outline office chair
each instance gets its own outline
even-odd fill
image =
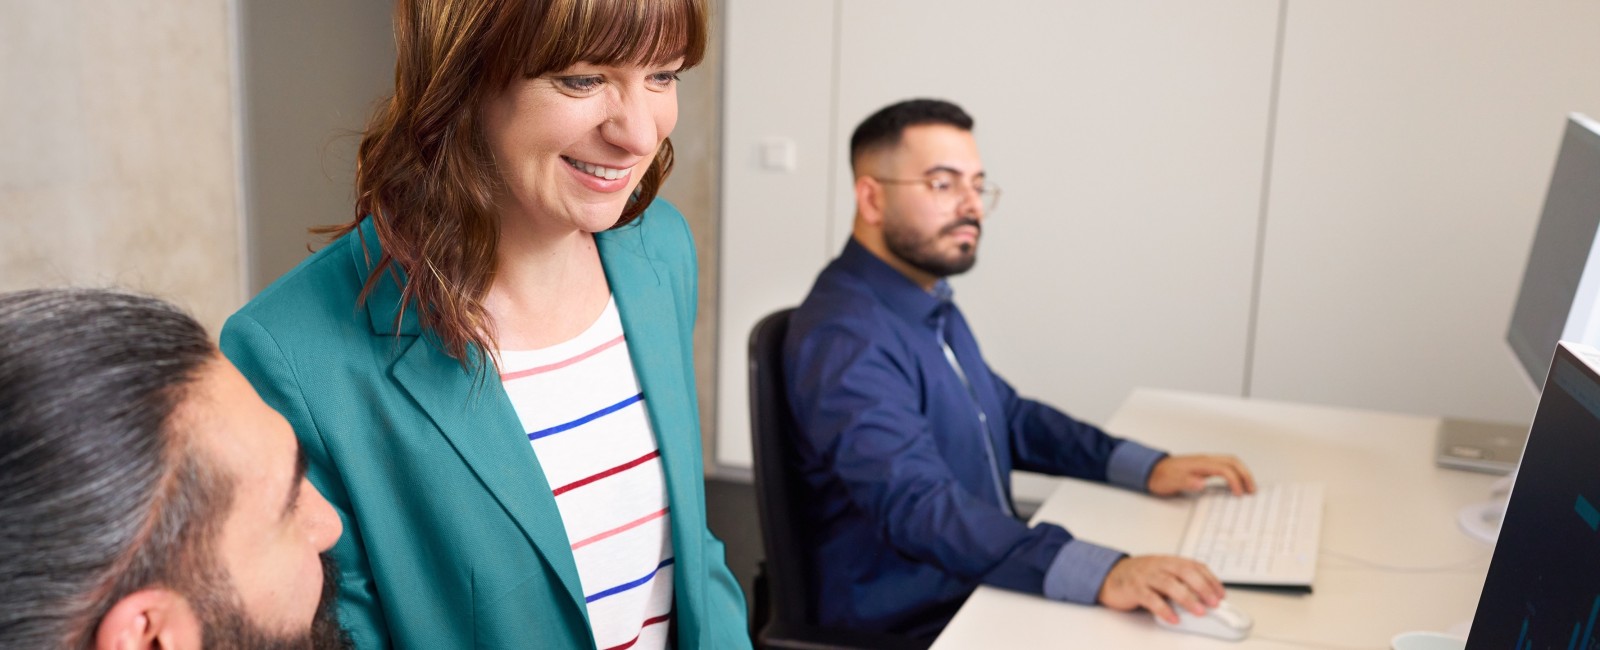
[[[755,487],[765,555],[755,586],[755,601],[752,611],[752,634],[756,647],[780,650],[853,650],[857,649],[922,650],[932,644],[929,640],[826,627],[817,625],[807,549],[811,547],[802,504],[807,487],[799,471],[794,442],[799,434],[787,398],[781,355],[793,307],[769,314],[754,326],[749,343],[749,388]]]

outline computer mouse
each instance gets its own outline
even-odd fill
[[[1245,639],[1249,634],[1254,623],[1250,616],[1224,600],[1203,616],[1197,616],[1175,603],[1170,604],[1179,617],[1179,622],[1174,625],[1157,618],[1155,623],[1164,628],[1176,631],[1214,637],[1220,639],[1237,641]]]

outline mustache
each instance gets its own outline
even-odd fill
[[[325,551],[320,556],[324,576],[322,592],[317,609],[313,619],[310,632],[312,647],[318,650],[342,650],[356,647],[338,619],[337,606],[340,582],[340,573],[336,561]]]
[[[970,226],[974,228],[981,234],[982,230],[982,224],[977,219],[970,217],[960,217],[940,230],[940,235],[948,234],[961,227]]]

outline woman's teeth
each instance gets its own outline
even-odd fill
[[[597,177],[608,180],[614,180],[626,176],[630,170],[625,168],[621,169],[609,168],[580,161],[562,156],[563,160],[576,169]]]

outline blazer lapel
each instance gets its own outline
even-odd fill
[[[394,339],[398,356],[390,375],[429,417],[451,447],[477,475],[485,487],[517,523],[570,595],[575,614],[587,624],[587,612],[582,587],[561,516],[549,485],[499,378],[490,375],[479,380],[431,343],[427,335],[421,333],[414,307],[399,312],[401,275],[383,276],[373,287],[367,305],[374,335]],[[376,236],[369,219],[361,228],[365,250],[355,253],[354,261],[364,277],[380,257]]]
[[[610,288],[617,303],[634,368],[645,397],[644,401],[660,448],[672,517],[672,539],[678,562],[680,597],[699,604],[702,583],[693,577],[704,570],[700,562],[701,535],[688,524],[700,521],[701,485],[698,431],[693,390],[689,383],[692,374],[685,364],[691,362],[687,349],[689,323],[680,320],[678,306],[663,263],[649,259],[635,227],[604,232],[596,238]]]
[[[433,347],[426,338],[418,336],[393,367],[393,377],[423,409],[455,451],[479,477],[482,483],[518,524],[565,587],[580,618],[587,620],[584,597],[565,528],[547,479],[543,473],[498,377],[487,377],[480,381],[462,369],[458,362]]]

